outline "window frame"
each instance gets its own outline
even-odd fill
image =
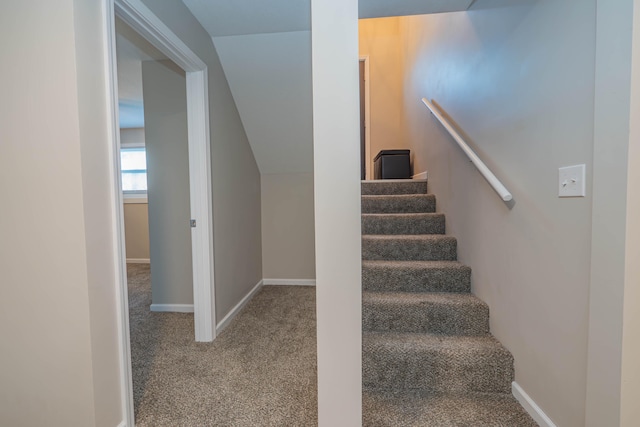
[[[122,189],[122,176],[121,157],[120,158],[120,164],[121,186],[120,190],[122,194],[124,203],[127,204],[144,204],[148,203],[148,190],[128,190],[126,191]],[[129,142],[127,143],[121,143],[119,155],[121,155],[122,150],[144,148],[146,154],[146,146],[144,142]],[[148,167],[146,170],[148,174]]]

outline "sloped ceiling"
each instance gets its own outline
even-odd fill
[[[301,31],[307,31],[311,30],[310,7],[310,0],[191,0],[182,0],[212,37],[266,33]],[[458,11],[466,10],[475,0],[359,0],[359,18],[368,18],[435,13]]]
[[[310,13],[310,0],[182,0],[211,36],[216,47],[259,168],[262,174],[311,172],[313,168]],[[434,13],[466,10],[475,0],[359,0],[359,18],[367,18]]]
[[[313,171],[311,67],[310,31],[244,35],[213,38],[233,95],[260,171],[264,174],[309,172]]]

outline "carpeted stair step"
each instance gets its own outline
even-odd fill
[[[411,195],[370,195],[361,197],[361,213],[424,213],[435,212],[436,202],[435,195],[425,194]]]
[[[482,336],[456,336],[425,334],[364,332],[363,337],[363,385],[365,389],[382,389],[405,390],[417,389],[434,392],[457,393],[479,392],[494,393],[509,393],[514,376],[513,357],[492,335]]]
[[[392,332],[408,332],[471,336],[476,335],[487,335],[489,331],[489,309],[486,303],[470,294],[421,293],[363,292],[363,331]]]
[[[397,235],[426,234],[445,234],[445,215],[437,213],[406,213],[402,214],[362,214],[362,234]]]
[[[363,235],[362,240],[362,260],[421,260],[425,261],[434,260],[456,260],[457,254],[457,242],[454,237],[441,235],[393,235],[389,236],[379,235]]]
[[[363,427],[387,427],[448,426],[537,427],[538,425],[526,412],[511,394],[491,393],[443,394],[417,391],[409,392],[368,390],[363,393]]]
[[[471,268],[457,261],[362,261],[362,285],[364,291],[415,292],[433,292],[466,293],[470,292],[470,287]]]
[[[427,180],[377,180],[373,181],[363,181],[361,184],[361,195],[377,195],[400,194],[426,194],[427,190]]]

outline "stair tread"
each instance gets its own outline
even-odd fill
[[[440,213],[427,212],[409,213],[397,212],[399,213],[362,213],[361,215],[366,218],[382,218],[386,219],[401,218],[440,218],[445,216],[444,214]]]
[[[421,293],[365,291],[362,298],[363,331],[428,333],[465,336],[480,336],[489,334],[489,306],[472,294],[452,293]]]
[[[430,234],[445,234],[445,215],[440,213],[364,213],[362,216],[362,233],[366,235],[407,235]]]
[[[361,195],[361,205],[362,213],[418,213],[435,212],[436,204],[436,197],[432,194],[386,194],[382,195],[379,194],[375,195]]]
[[[365,195],[361,195],[361,198],[365,200],[382,200],[386,199],[395,200],[407,200],[419,198],[435,198],[435,195],[427,193],[418,193],[414,194],[383,194]]]
[[[457,260],[457,239],[452,236],[437,234],[399,235],[390,234],[392,235],[362,235],[362,259],[367,260]]]
[[[491,392],[506,393],[510,390],[513,379],[513,355],[490,334],[465,336],[424,333],[390,332],[363,332],[363,384],[364,388],[406,390],[415,389],[437,392]]]
[[[409,353],[416,352],[440,352],[449,353],[457,358],[466,356],[473,353],[483,352],[487,351],[492,352],[497,352],[510,357],[508,350],[495,338],[491,334],[480,336],[464,336],[424,333],[392,332],[363,332],[363,348],[368,350],[383,349],[393,352]]]
[[[438,260],[418,261],[394,260],[362,260],[362,279],[363,289],[367,291],[398,292],[445,292],[470,293],[471,268],[458,261]]]
[[[425,194],[427,191],[427,180],[377,180],[373,181],[361,181],[361,195],[382,194]]]
[[[440,240],[457,241],[456,237],[450,235],[434,234],[408,234],[388,235],[366,234],[361,236],[363,239],[378,240],[402,240],[415,241]]]
[[[404,261],[402,260],[363,260],[362,263],[363,267],[379,267],[403,269],[407,268],[414,269],[458,269],[471,270],[471,268],[459,261],[455,260],[417,260],[413,261],[409,260]]]
[[[423,427],[436,426],[443,427],[463,426],[537,427],[537,423],[531,418],[512,395],[505,393],[476,393],[454,394],[413,391],[365,390],[363,394],[363,427]]]
[[[418,292],[414,293],[404,292],[363,291],[363,303],[370,304],[416,305],[433,304],[456,306],[461,305],[471,305],[475,306],[488,307],[486,303],[472,294],[462,293],[452,293]]]

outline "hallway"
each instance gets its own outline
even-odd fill
[[[315,287],[265,286],[213,343],[195,343],[193,337],[193,314],[150,312],[151,296],[149,264],[128,264],[128,273],[133,380],[136,426],[276,426],[291,425],[304,426],[317,425],[317,391],[315,299]]]

